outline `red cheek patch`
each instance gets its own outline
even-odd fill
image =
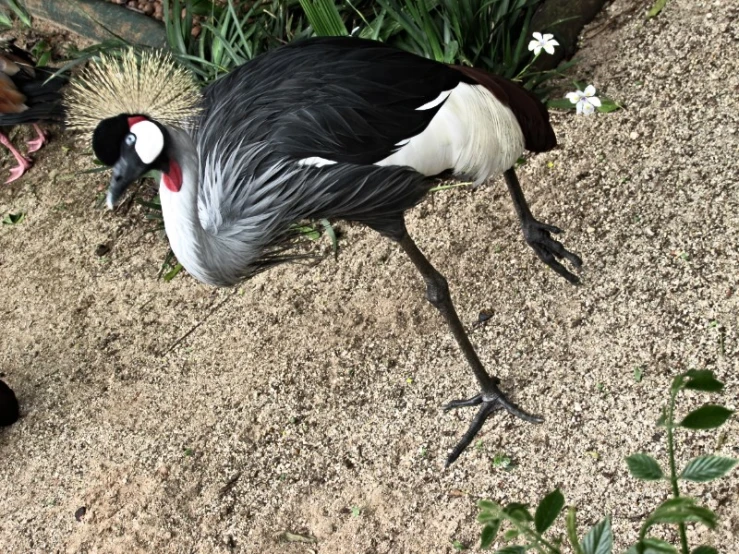
[[[134,125],[137,123],[148,120],[145,117],[141,116],[134,116],[127,118],[129,129]]]
[[[169,170],[163,174],[162,180],[167,189],[173,192],[179,192],[182,186],[182,172],[180,166],[176,161],[172,160],[170,163]]]

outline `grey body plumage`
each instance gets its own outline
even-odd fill
[[[447,321],[478,382],[481,393],[468,400],[450,403],[447,407],[481,406],[470,428],[446,461],[452,463],[473,439],[489,415],[500,408],[527,421],[539,421],[511,404],[481,363],[453,307],[446,280],[427,260],[405,231],[404,212],[421,201],[442,171],[468,175],[479,182],[504,172],[527,241],[543,261],[572,283],[578,279],[559,262],[565,258],[578,268],[582,261],[549,235],[561,230],[534,220],[512,167],[525,148],[543,152],[557,145],[545,108],[533,95],[516,84],[478,70],[441,64],[370,41],[336,37],[309,40],[281,47],[246,64],[198,93],[168,60],[144,59],[139,65],[133,58],[124,63],[124,71],[99,68],[102,76],[88,75],[89,83],[75,87],[71,124],[88,131],[97,111],[104,112],[93,133],[93,147],[100,160],[114,168],[108,198],[112,206],[130,183],[151,168],[162,171],[160,195],[167,234],[177,258],[192,276],[211,285],[228,286],[284,261],[294,260],[292,225],[304,219],[333,218],[362,222],[398,243],[421,273],[427,285],[427,297]],[[146,80],[146,69],[151,67],[151,75],[172,74],[183,90],[168,91],[160,78]],[[136,101],[128,104],[119,99],[105,100],[110,89],[122,95],[130,87],[137,91]],[[161,95],[172,94],[178,110],[168,111]],[[153,88],[151,106],[145,102],[147,84]],[[125,76],[138,67],[142,75]]]

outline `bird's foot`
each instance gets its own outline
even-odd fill
[[[38,137],[27,142],[27,152],[32,153],[40,150],[47,141],[46,136],[41,132]]]
[[[28,153],[32,153],[38,151],[47,141],[47,136],[38,124],[34,124],[33,126],[37,134],[37,138],[31,140],[27,142],[28,149]]]
[[[18,159],[19,165],[15,167],[10,170],[10,178],[6,181],[6,185],[18,179],[32,166],[32,161],[24,157]]]
[[[505,410],[516,417],[531,423],[541,423],[544,419],[528,414],[511,402],[507,398],[499,389],[496,384],[492,384],[481,393],[469,399],[453,401],[443,407],[445,411],[463,407],[480,406],[470,426],[465,434],[447,457],[446,468],[451,465],[471,443],[482,427],[487,418],[494,412],[500,410]]]
[[[563,233],[561,229],[555,226],[542,223],[533,218],[525,220],[522,224],[522,228],[525,240],[533,249],[539,258],[547,265],[571,283],[575,284],[579,281],[579,277],[575,275],[562,265],[559,260],[565,259],[569,261],[574,267],[579,269],[582,265],[582,261],[579,256],[569,251],[558,241],[552,238],[551,234],[558,234]]]

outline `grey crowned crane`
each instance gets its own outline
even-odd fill
[[[106,201],[112,208],[130,184],[152,168],[161,172],[160,196],[167,237],[178,260],[195,279],[211,285],[229,286],[277,264],[295,259],[293,224],[303,219],[330,218],[361,222],[399,244],[420,272],[427,286],[426,296],[446,320],[476,378],[480,392],[471,399],[451,402],[445,407],[480,406],[468,431],[448,456],[447,465],[457,459],[492,413],[500,408],[528,422],[541,421],[515,406],[498,387],[499,380],[486,372],[454,308],[445,278],[433,267],[408,234],[403,213],[420,202],[435,183],[433,177],[449,171],[481,182],[504,172],[525,237],[540,259],[572,283],[579,279],[559,262],[564,259],[579,268],[582,260],[550,236],[561,231],[533,218],[512,167],[525,149],[541,153],[557,145],[547,110],[534,96],[515,83],[474,68],[445,65],[372,41],[350,38],[314,38],[283,46],[248,62],[199,92],[186,73],[165,57],[147,53],[138,63],[132,53],[121,63],[104,58],[71,88],[69,127],[90,132],[95,155],[113,170]]]
[[[22,124],[32,124],[38,136],[28,142],[28,154],[40,149],[46,141],[46,136],[37,123],[44,122],[61,122],[64,118],[61,89],[66,82],[66,78],[58,77],[48,80],[52,73],[47,70],[35,67],[33,59],[29,53],[10,43],[0,46],[0,127],[7,127]],[[5,182],[9,183],[21,177],[31,166],[32,161],[27,158],[14,146],[5,133],[0,132],[0,143],[8,149],[19,164],[10,170],[10,178]]]

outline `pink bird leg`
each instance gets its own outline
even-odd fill
[[[28,153],[37,152],[46,142],[46,136],[42,129],[36,124],[32,124],[37,133],[38,137],[27,142],[28,148]]]
[[[5,183],[11,183],[23,175],[31,166],[31,161],[23,156],[13,145],[5,134],[0,133],[0,143],[9,149],[18,162],[19,165],[11,169],[10,172],[11,177]]]

